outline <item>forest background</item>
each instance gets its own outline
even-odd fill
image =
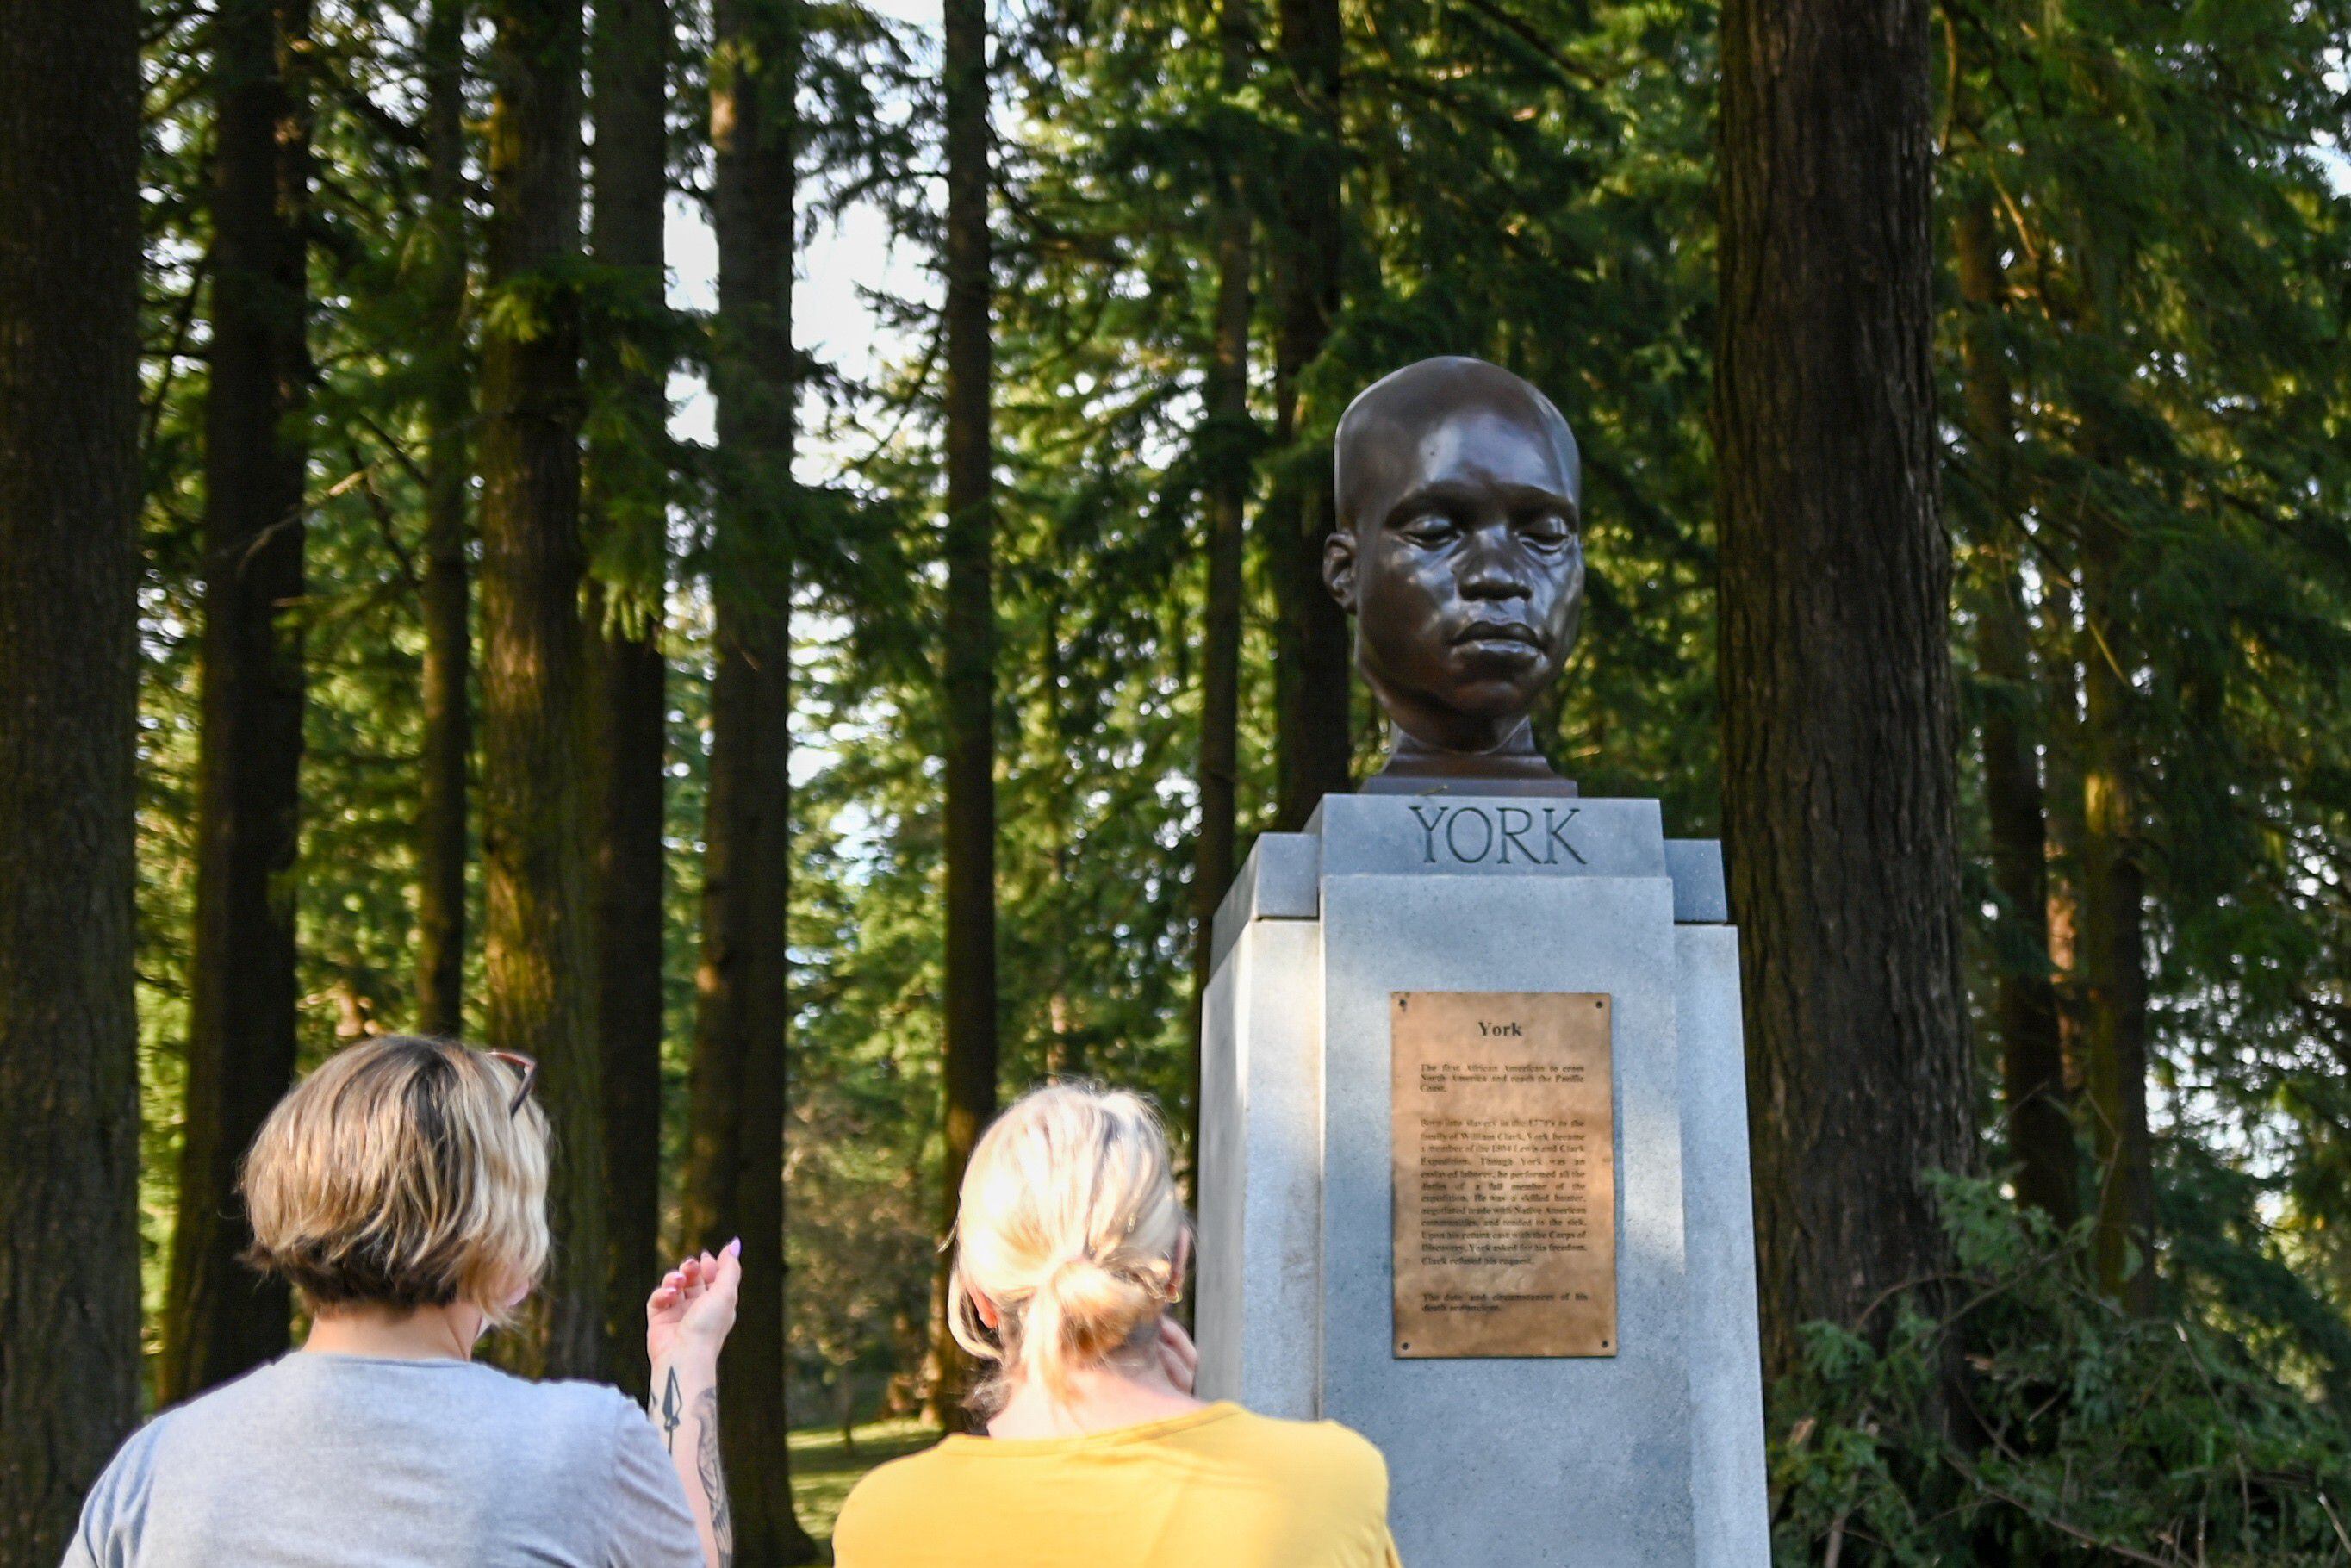
[[[936,1333],[937,1249],[959,1165],[997,1098],[1053,1073],[1135,1084],[1186,1123],[1206,917],[1256,831],[1295,826],[1384,744],[1317,577],[1335,416],[1377,374],[1433,352],[1480,353],[1546,389],[1583,443],[1590,608],[1540,740],[1586,793],[1658,795],[1675,832],[1726,836],[1745,948],[1777,1550],[1785,1562],[2351,1562],[2351,203],[2343,152],[2351,10],[2330,0],[1059,0],[884,10],[846,0],[16,1],[0,16],[0,1558],[53,1561],[83,1490],[132,1421],[285,1347],[293,1313],[239,1266],[235,1158],[293,1074],[360,1035],[423,1030],[530,1052],[559,1136],[557,1264],[513,1365],[643,1385],[635,1319],[660,1258],[738,1232],[750,1243],[725,1430],[746,1563],[812,1560],[792,1508],[783,1427],[921,1409],[949,1423],[965,1370]]]

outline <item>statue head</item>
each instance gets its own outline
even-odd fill
[[[1408,752],[1442,760],[1448,776],[1553,776],[1533,750],[1527,714],[1562,666],[1579,631],[1584,582],[1579,452],[1566,422],[1546,396],[1518,376],[1474,358],[1427,359],[1386,376],[1359,395],[1342,416],[1334,445],[1337,512],[1322,565],[1327,588],[1357,622],[1356,663],[1399,735],[1392,775]]]

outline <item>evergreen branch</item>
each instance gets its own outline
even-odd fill
[[[199,297],[204,291],[213,261],[209,250],[198,259],[185,290],[178,302],[170,345],[163,357],[155,389],[142,411],[142,432],[140,448],[143,457],[153,451],[164,410],[176,378],[179,364],[185,355]]]

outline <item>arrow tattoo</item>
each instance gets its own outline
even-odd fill
[[[674,1434],[682,1419],[683,1410],[676,1371],[673,1366],[668,1371],[660,1407],[660,1412],[666,1448],[674,1453]]]

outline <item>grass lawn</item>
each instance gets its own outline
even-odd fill
[[[841,1505],[857,1480],[868,1470],[887,1460],[926,1448],[938,1440],[939,1430],[914,1418],[901,1418],[865,1424],[854,1427],[854,1453],[845,1450],[839,1427],[806,1428],[789,1434],[792,1482],[800,1523],[824,1546],[826,1562],[831,1562],[830,1540]]]

